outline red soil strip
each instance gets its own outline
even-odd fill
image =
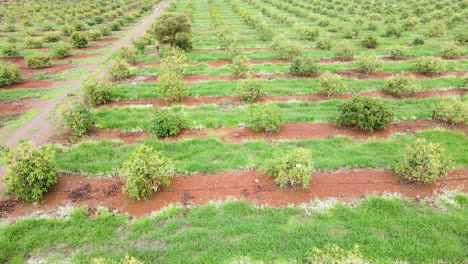
[[[40,109],[46,105],[49,101],[50,100],[44,99],[20,99],[22,100],[12,101],[0,101],[0,114],[11,113],[23,113],[33,109]]]
[[[54,82],[53,82],[49,80],[44,80],[38,81],[29,80],[25,81],[22,81],[10,86],[3,87],[0,89],[9,89],[28,88],[50,88],[54,87]]]
[[[240,105],[245,103],[236,96],[200,96],[198,97],[187,97],[177,104],[188,106],[196,106],[210,104],[215,104],[219,105],[228,104],[235,104]],[[259,102],[278,102],[301,101],[322,101],[330,99],[326,94],[316,93],[303,95],[267,95],[256,101]],[[454,96],[463,96],[468,93],[468,89],[447,89],[445,90],[427,90],[419,92],[412,96],[407,97],[414,99],[437,97]],[[106,107],[117,107],[133,105],[152,105],[162,107],[171,106],[161,99],[153,98],[150,99],[123,100],[109,103],[104,105]],[[356,93],[348,93],[332,97],[343,99],[349,98],[356,94],[368,97],[378,97],[395,99],[397,98],[383,91],[379,90],[379,91]]]
[[[242,51],[245,52],[265,51],[275,51],[271,48],[269,47],[253,47],[249,48],[242,48]],[[205,49],[195,49],[191,52],[223,52],[227,50],[224,48],[207,48]],[[307,50],[315,50],[318,48],[312,47],[305,47],[302,49]]]
[[[233,197],[260,205],[267,204],[273,206],[299,205],[318,198],[323,199],[334,197],[346,201],[362,197],[366,195],[388,193],[399,193],[406,197],[418,199],[432,195],[436,192],[445,189],[457,189],[463,192],[468,192],[467,183],[468,169],[462,169],[451,172],[449,176],[440,180],[434,185],[418,186],[402,182],[400,178],[392,172],[363,169],[357,169],[326,173],[317,172],[312,174],[312,182],[309,190],[286,188],[281,189],[274,183],[272,178],[258,171],[232,171],[213,175],[199,174],[191,176],[178,176],[173,179],[171,187],[164,188],[147,200],[139,201],[131,200],[127,195],[120,192],[123,181],[119,179],[110,179],[88,178],[76,175],[65,175],[59,177],[58,182],[39,204],[22,202],[6,215],[12,217],[28,215],[35,211],[50,211],[61,205],[72,204],[77,207],[86,206],[92,211],[99,206],[104,206],[137,217],[147,215],[166,206],[177,203],[187,205],[187,204],[200,205],[213,200],[223,200],[229,197]],[[78,200],[76,195],[70,193],[78,194]]]
[[[116,42],[120,39],[116,38],[104,38],[106,39],[102,39],[94,41],[92,42],[103,43],[111,43]]]
[[[176,141],[197,138],[216,138],[224,142],[235,143],[240,143],[245,141],[258,140],[274,141],[285,140],[294,140],[323,139],[336,136],[346,136],[361,140],[366,140],[372,138],[376,138],[380,139],[387,138],[397,133],[414,133],[418,131],[441,127],[444,128],[462,131],[466,134],[468,133],[468,127],[464,125],[450,126],[442,122],[427,120],[416,120],[412,121],[404,121],[387,125],[385,130],[372,132],[365,132],[353,127],[341,126],[331,123],[287,123],[281,126],[281,130],[275,133],[255,132],[250,128],[234,127],[230,127],[199,129],[185,129],[181,131],[179,135],[161,140],[172,141]],[[126,143],[136,143],[149,135],[144,132],[127,132],[117,129],[94,129],[88,133],[85,140],[121,140]],[[66,142],[66,137],[57,139],[61,143]]]

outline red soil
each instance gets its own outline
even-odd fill
[[[191,176],[178,176],[173,179],[171,187],[164,188],[148,200],[138,201],[131,200],[127,195],[120,192],[123,181],[119,179],[110,179],[88,178],[76,175],[68,175],[60,176],[58,182],[44,198],[42,202],[35,205],[31,203],[21,202],[8,207],[8,211],[3,214],[12,217],[28,215],[36,211],[50,211],[61,205],[72,204],[76,206],[87,206],[93,212],[97,206],[104,206],[136,217],[147,215],[168,205],[177,203],[185,205],[189,204],[200,205],[213,200],[223,200],[229,197],[250,201],[259,205],[266,204],[274,206],[296,205],[316,199],[335,197],[345,201],[361,197],[366,195],[388,193],[399,193],[406,197],[419,199],[433,194],[443,189],[457,189],[464,192],[468,192],[467,183],[468,169],[455,170],[447,177],[430,186],[419,186],[403,183],[397,175],[388,171],[380,171],[361,169],[356,169],[326,173],[317,172],[312,174],[312,182],[309,190],[285,188],[281,189],[274,183],[272,178],[258,171],[232,171],[214,175],[198,174]]]
[[[0,101],[0,114],[9,113],[23,113],[33,109],[39,109],[45,106],[49,101],[50,100],[42,99],[20,99],[22,100],[14,101]]]
[[[93,42],[102,43],[111,43],[116,42],[120,39],[116,38],[103,38],[105,39],[101,39]]]
[[[47,80],[36,81],[30,80],[25,80],[27,81],[22,81],[10,86],[3,87],[0,89],[9,89],[28,88],[49,88],[54,87],[54,82]]]

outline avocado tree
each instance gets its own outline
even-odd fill
[[[175,47],[178,34],[190,34],[191,30],[191,25],[186,15],[181,13],[166,13],[157,18],[156,22],[152,26],[152,32],[158,40],[162,42],[168,40],[170,43],[171,47]]]

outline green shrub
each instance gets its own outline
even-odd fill
[[[21,80],[21,74],[19,66],[18,66],[14,64],[7,63],[7,64],[0,65],[0,87],[5,86],[11,85],[20,80]]]
[[[352,98],[342,103],[339,107],[339,114],[337,122],[343,125],[348,125],[355,126],[364,131],[372,132],[375,130],[383,130],[387,124],[391,122],[393,118],[393,114],[389,108],[382,100],[375,98],[371,98],[359,96],[353,96]]]
[[[438,21],[433,21],[426,26],[427,32],[426,31],[427,36],[431,37],[435,37],[444,35],[446,32],[447,28],[444,22]]]
[[[238,78],[244,78],[248,76],[249,72],[249,66],[247,63],[247,58],[243,55],[237,55],[232,59],[232,63],[231,66],[234,76]]]
[[[124,192],[129,194],[132,199],[137,199],[137,200],[149,198],[163,186],[170,186],[172,178],[175,176],[175,171],[171,160],[161,155],[149,146],[141,145],[143,146],[138,147],[135,152],[123,166],[121,171],[121,175],[128,180],[127,181],[123,189]]]
[[[425,57],[423,58],[419,58],[416,62],[415,68],[418,73],[429,75],[436,75],[441,73],[442,72],[447,70],[446,65],[446,63],[442,60],[438,58],[430,57]]]
[[[74,47],[79,48],[84,48],[88,46],[88,42],[86,38],[83,33],[79,32],[80,31],[76,31],[72,33],[70,37],[70,42]]]
[[[263,166],[263,170],[269,175],[274,177],[274,181],[280,185],[280,187],[289,186],[295,187],[298,186],[302,186],[305,190],[310,188],[311,173],[313,168],[312,158],[309,150],[301,149],[294,149],[286,153],[278,153],[272,158],[267,160]]]
[[[302,76],[312,76],[318,73],[319,69],[319,66],[317,60],[315,59],[310,58],[306,57],[294,57],[290,65],[290,70],[289,68],[290,73],[296,74]]]
[[[7,39],[7,43],[16,43],[17,42],[17,38],[13,37],[14,36],[9,36]]]
[[[355,50],[355,49],[350,42],[346,41],[344,42],[342,42],[339,47],[336,48],[335,53],[335,57],[341,60],[351,60],[354,58]]]
[[[44,35],[46,36],[43,37],[43,41],[49,43],[53,42],[57,42],[59,41],[61,37],[60,33],[50,32]]]
[[[277,132],[280,130],[280,126],[284,123],[284,115],[285,115],[283,110],[277,106],[272,104],[258,104],[254,105],[247,106],[247,118],[248,122],[247,122],[254,131],[264,130],[267,132]]]
[[[71,56],[72,50],[72,49],[71,45],[64,43],[60,43],[52,47],[51,52],[52,56],[58,59],[61,59],[66,57]]]
[[[370,48],[368,49],[373,49],[377,47],[379,44],[377,38],[371,35],[369,35],[363,39],[362,43],[363,47]]]
[[[14,32],[16,29],[16,25],[12,23],[8,23],[4,26],[4,30],[7,32]]]
[[[447,122],[452,124],[457,123],[468,123],[468,101],[463,101],[458,98],[450,98],[452,99],[441,101],[435,106],[433,110],[433,118]]]
[[[441,53],[442,57],[449,59],[453,59],[462,55],[463,51],[463,49],[459,46],[453,43],[450,43],[442,47]]]
[[[110,24],[110,27],[111,31],[120,31],[121,29],[121,24],[117,22],[114,22]]]
[[[42,39],[38,38],[26,38],[25,42],[25,46],[29,48],[42,48],[43,44],[43,43]]]
[[[84,95],[89,104],[93,106],[103,104],[112,100],[115,96],[116,85],[115,84],[104,79],[94,79],[90,78],[85,80],[83,84]]]
[[[455,36],[455,43],[460,46],[463,46],[467,44],[468,42],[468,33],[460,33]]]
[[[179,134],[181,130],[187,127],[187,121],[185,117],[179,112],[177,112],[172,109],[157,109],[149,127],[149,131],[157,136],[161,138],[166,137],[175,136]]]
[[[174,72],[168,72],[159,76],[157,87],[157,91],[166,102],[170,103],[179,102],[185,97],[189,95],[190,88],[186,85],[185,80],[182,75],[178,74]]]
[[[264,81],[256,79],[250,78],[248,78],[248,79],[240,81],[238,84],[237,89],[237,93],[240,98],[244,101],[251,102],[253,102],[258,99],[265,95],[265,90],[266,86]]]
[[[185,51],[189,51],[193,50],[193,45],[190,34],[182,33],[177,35],[176,43],[176,47],[180,49]]]
[[[112,63],[111,68],[109,72],[109,76],[110,75],[112,79],[120,81],[125,79],[129,77],[130,75],[130,65],[125,61],[121,59],[117,59]]]
[[[75,31],[72,26],[68,25],[64,25],[60,27],[59,31],[61,35],[65,36],[69,36]]]
[[[118,58],[123,60],[132,65],[136,63],[136,58],[137,54],[135,50],[135,49],[128,47],[123,47],[119,50],[118,54]]]
[[[132,39],[132,43],[134,48],[140,53],[143,54],[145,52],[147,44],[147,41],[143,38],[140,38],[136,39]]]
[[[20,54],[19,50],[17,46],[13,44],[9,44],[7,45],[2,47],[1,52],[3,56],[8,57],[15,58],[20,56]]]
[[[390,58],[397,60],[399,59],[403,59],[408,57],[407,49],[401,46],[392,46],[394,47],[390,47],[388,50]]]
[[[26,65],[30,68],[36,69],[39,68],[43,68],[51,66],[51,58],[49,54],[41,53],[33,53],[33,54],[26,56],[25,61],[26,61]]]
[[[400,25],[390,24],[386,27],[385,34],[386,37],[389,37],[393,36],[398,38],[401,37],[403,29],[402,28]]]
[[[331,43],[331,39],[329,38],[321,38],[317,40],[317,47],[322,50],[330,50],[332,45]]]
[[[100,26],[99,29],[101,32],[103,36],[107,36],[111,34],[111,30],[110,27],[106,26]]]
[[[326,93],[328,97],[340,94],[345,93],[347,89],[347,87],[343,80],[343,79],[340,75],[329,73],[331,72],[324,72],[319,79],[319,92],[324,93]]]
[[[55,126],[56,126],[60,133],[64,133],[70,130],[70,136],[72,139],[76,139],[86,134],[90,128],[95,125],[95,121],[92,113],[88,110],[84,104],[78,101],[67,101],[59,105],[58,105],[54,113],[54,117],[53,122]]]
[[[420,87],[417,82],[415,78],[413,77],[396,76],[389,79],[385,82],[385,91],[386,91],[391,94],[398,97],[407,97],[415,94],[420,91]]]
[[[21,141],[18,147],[11,150],[6,150],[5,158],[8,168],[4,181],[5,192],[9,195],[13,195],[21,200],[32,201],[37,201],[41,200],[43,196],[57,180],[57,168],[54,159],[53,151],[48,147],[37,148],[33,143],[26,141]]]
[[[364,264],[368,263],[363,258],[358,246],[355,246],[353,250],[346,250],[335,244],[327,244],[322,248],[318,248],[314,247],[311,251],[307,252],[303,264],[326,264]]]
[[[273,44],[272,43],[272,48],[282,56],[280,57],[287,58],[292,58],[296,57],[301,56],[303,52],[303,48],[302,47],[299,43],[293,42],[281,36],[282,37],[276,37],[272,40]]]
[[[355,69],[358,71],[363,72],[367,74],[381,70],[381,69],[383,65],[382,61],[377,57],[372,55],[373,56],[362,57],[357,60],[354,64]]]
[[[88,37],[91,41],[95,41],[100,40],[103,36],[102,31],[98,29],[93,29],[95,30],[89,30],[87,33]]]
[[[25,35],[32,37],[32,36],[36,36],[37,34],[37,32],[33,29],[25,29],[25,32],[24,30]]]
[[[95,23],[96,24],[100,24],[104,22],[104,18],[100,17],[101,16],[97,16],[93,18],[93,20]]]
[[[425,41],[421,38],[419,37],[417,37],[413,40],[412,45],[416,46],[423,45],[424,45]]]
[[[399,156],[400,157],[394,167],[395,172],[408,181],[423,184],[431,184],[441,177],[446,176],[451,167],[452,159],[446,155],[445,151],[441,145],[434,143],[430,143],[423,139],[417,139],[417,140],[403,149]]]

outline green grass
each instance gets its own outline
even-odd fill
[[[364,260],[375,263],[394,263],[398,261],[413,263],[464,263],[467,259],[466,255],[468,242],[468,196],[461,194],[452,196],[453,205],[444,205],[445,211],[437,210],[425,203],[396,198],[369,197],[352,206],[337,204],[325,211],[309,210],[310,214],[297,207],[274,208],[268,207],[258,207],[246,202],[227,201],[219,205],[212,204],[191,208],[171,206],[151,217],[144,217],[131,221],[128,217],[103,210],[95,217],[86,218],[86,209],[78,209],[67,219],[27,219],[0,226],[0,261],[14,263],[26,262],[29,257],[47,257],[47,263],[55,263],[65,258],[75,263],[91,263],[93,258],[119,259],[128,254],[146,263],[231,263],[237,260],[248,260],[254,263],[302,263],[306,253],[315,247],[320,249],[333,243],[349,251],[357,244]]]
[[[0,90],[0,101],[15,101],[23,99],[53,99],[57,97],[65,91],[69,87],[65,86],[64,87],[54,88],[42,88],[34,89],[26,88],[22,89],[22,88],[7,90]]]
[[[461,132],[438,130],[431,130],[409,135],[396,135],[386,140],[355,141],[346,137],[335,137],[331,138],[299,141],[284,141],[272,143],[261,141],[251,141],[238,144],[232,143],[224,143],[215,139],[194,139],[175,142],[148,139],[143,143],[151,146],[165,155],[174,159],[178,171],[182,173],[190,173],[201,172],[212,173],[234,169],[251,168],[258,166],[274,152],[288,150],[299,147],[307,149],[311,152],[315,168],[319,170],[332,170],[349,167],[386,168],[391,167],[399,155],[401,147],[419,137],[442,144],[454,159],[457,167],[468,167],[468,138]],[[61,171],[71,172],[78,172],[90,175],[115,174],[124,162],[129,157],[137,145],[130,145],[115,141],[100,141],[98,142],[85,142],[69,147],[55,146],[57,163]]]

